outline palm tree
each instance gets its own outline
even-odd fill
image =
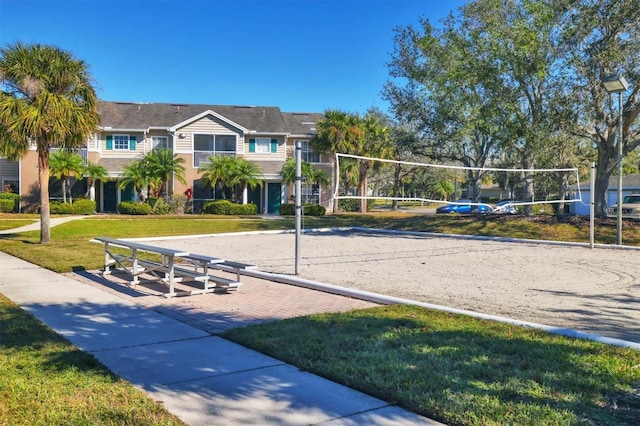
[[[316,125],[317,135],[310,141],[313,148],[321,152],[330,153],[354,153],[356,147],[361,143],[357,142],[362,139],[364,135],[359,116],[338,110],[326,110],[323,118],[321,118]],[[338,183],[340,170],[334,166],[334,183]],[[333,211],[338,212],[338,200],[334,199]]]
[[[222,191],[223,187],[229,183],[229,173],[233,166],[234,157],[212,155],[208,157],[207,162],[201,163],[197,173],[202,174],[202,180],[205,185],[209,185],[216,190],[220,190],[224,199],[225,196],[224,191]]]
[[[233,164],[229,173],[229,180],[228,184],[233,187],[239,184],[242,197],[242,204],[247,204],[247,187],[254,189],[259,186],[262,187],[262,179],[261,181],[262,171],[260,168],[255,162],[247,160],[243,158],[234,158]]]
[[[393,146],[389,136],[390,132],[388,127],[383,124],[381,118],[375,114],[371,113],[366,115],[362,121],[362,125],[364,132],[364,136],[360,145],[356,147],[359,155],[378,158],[390,158],[393,153]],[[371,160],[361,159],[359,170],[359,185],[358,192],[361,197],[365,197],[367,194],[368,183],[367,181],[369,169],[374,165]],[[360,198],[360,212],[367,212],[367,199]]]
[[[186,168],[182,165],[185,161],[184,158],[179,157],[169,149],[156,149],[146,155],[143,160],[147,169],[147,173],[151,179],[151,181],[156,183],[153,189],[154,197],[161,198],[169,180],[172,176],[183,184],[187,184],[184,176]]]
[[[145,198],[142,192],[143,188],[148,187],[150,181],[143,162],[141,161],[135,161],[124,167],[119,185],[119,189],[123,189],[130,185],[132,185],[138,195],[139,201],[143,202]]]
[[[69,192],[69,202],[72,203],[70,187],[70,179],[71,175],[77,176],[81,175],[84,168],[84,160],[77,153],[66,150],[58,150],[50,154],[49,166],[50,168],[50,175],[62,181],[63,202],[67,204],[67,189]]]
[[[323,170],[312,166],[312,164],[303,160],[301,163],[301,174],[304,181],[309,184],[316,184],[320,186],[327,186],[330,182],[330,178],[327,173]],[[296,162],[294,158],[288,158],[282,168],[281,172],[283,183],[291,185],[295,183],[296,179]]]
[[[84,168],[83,173],[84,176],[87,177],[88,188],[87,193],[89,197],[93,201],[95,201],[95,184],[96,180],[106,178],[108,175],[106,168],[101,165],[95,164],[88,161]]]
[[[74,58],[71,53],[53,46],[38,44],[29,45],[17,42],[0,49],[0,72],[3,87],[0,96],[0,152],[9,154],[15,159],[28,153],[30,141],[35,141],[38,157],[40,200],[40,243],[50,242],[49,169],[49,156],[52,147],[69,148],[81,146],[90,134],[98,132],[100,120],[97,110],[97,98],[86,63]]]

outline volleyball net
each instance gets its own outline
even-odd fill
[[[582,195],[580,189],[580,176],[578,168],[525,168],[473,167],[394,160],[340,153],[336,153],[336,167],[340,172],[336,177],[333,196],[338,200],[354,199],[449,204],[462,204],[476,206],[491,206],[486,200],[508,200],[508,204],[516,207],[538,205],[582,202]],[[367,194],[358,193],[360,174],[367,171]],[[472,194],[471,186],[468,182],[469,174],[473,174],[482,185],[478,185],[476,194]],[[531,187],[530,192],[533,196],[525,196],[525,187],[527,179]]]

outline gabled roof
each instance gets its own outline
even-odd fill
[[[204,117],[211,115],[224,122],[246,133],[252,131],[244,127],[211,110],[208,110],[201,113],[182,122],[176,124],[170,128],[171,131],[175,131],[191,123],[199,120]]]
[[[180,123],[184,123],[204,113],[212,112],[219,118],[224,118],[227,122],[236,124],[252,132],[283,133],[290,133],[279,107],[253,106],[206,105],[200,104],[139,103],[129,102],[119,102],[101,101],[97,107],[101,118],[101,124],[102,128],[128,129],[171,128]]]
[[[323,114],[317,113],[297,113],[283,112],[282,114],[291,134],[297,136],[306,136],[311,137],[316,134],[316,124],[323,116]]]

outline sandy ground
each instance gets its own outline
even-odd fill
[[[424,235],[393,235],[370,232],[320,232],[302,234],[300,241],[299,277],[316,281],[429,303],[559,327],[563,327],[623,340],[640,342],[640,251],[569,246],[524,242],[519,243],[453,238]],[[263,271],[293,275],[295,271],[295,234],[231,234],[159,240],[153,240],[153,244],[255,264]]]

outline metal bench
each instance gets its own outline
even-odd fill
[[[209,256],[194,254],[188,252],[107,237],[98,237],[94,239],[105,244],[105,262],[104,275],[110,275],[112,267],[119,268],[126,272],[131,278],[130,285],[139,284],[139,276],[143,274],[152,275],[169,286],[169,292],[165,296],[170,297],[178,295],[184,295],[208,293],[220,289],[236,289],[240,286],[239,271],[237,275],[238,279],[234,280],[209,274],[209,269],[215,265],[227,262],[223,259]],[[203,288],[189,291],[175,291],[175,283],[181,282],[185,277],[203,283]],[[162,260],[158,262],[139,257],[139,251],[160,255]],[[131,250],[130,254],[118,254],[113,251],[113,246]],[[193,270],[180,266],[176,263],[176,259],[181,259],[193,266]]]

